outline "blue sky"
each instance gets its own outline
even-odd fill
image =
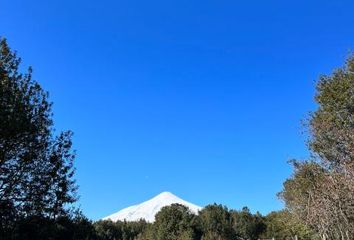
[[[315,81],[321,73],[330,73],[332,69],[341,65],[354,44],[354,1],[303,0],[297,1],[186,1],[124,1],[104,0],[100,1],[76,0],[35,1],[2,0],[0,7],[0,36],[4,36],[23,59],[24,66],[33,65],[35,77],[50,94],[53,103],[56,130],[72,129],[75,133],[74,142],[77,153],[76,165],[80,199],[78,203],[89,218],[98,219],[122,208],[145,200],[163,191],[170,191],[187,200],[200,205],[216,202],[238,209],[246,205],[253,211],[259,210],[263,213],[282,208],[282,204],[275,195],[282,189],[282,183],[292,172],[287,160],[294,158],[304,159],[308,156],[301,121],[315,106],[313,100]]]

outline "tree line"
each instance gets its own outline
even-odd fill
[[[295,235],[302,239],[308,240],[316,238],[316,233],[312,231],[302,224],[291,220],[291,214],[286,211],[281,211],[273,212],[263,217],[259,212],[252,214],[249,209],[245,207],[238,211],[234,210],[228,210],[228,208],[222,205],[214,204],[206,206],[196,215],[192,213],[185,206],[178,204],[174,204],[170,206],[162,208],[160,212],[156,215],[154,223],[147,226],[144,231],[135,238],[139,240],[233,240],[242,240],[273,239],[294,239]]]
[[[312,240],[317,238],[317,234],[303,224],[294,221],[290,213],[284,210],[271,213],[263,217],[260,213],[252,214],[246,206],[241,211],[229,210],[225,206],[216,204],[209,205],[204,208],[197,214],[192,213],[186,206],[178,204],[172,204],[161,209],[155,217],[155,222],[149,223],[142,219],[139,221],[134,222],[102,220],[94,222],[88,219],[79,211],[73,212],[65,216],[61,216],[55,219],[41,216],[32,216],[16,220],[8,230],[3,234],[1,239],[21,240],[42,239],[65,240],[238,240],[277,239],[292,240],[296,235],[299,239]]]
[[[317,82],[315,101],[318,106],[315,112],[310,113],[306,123],[308,131],[308,147],[312,156],[305,160],[292,160],[293,174],[284,183],[283,190],[278,194],[285,204],[284,210],[272,212],[265,216],[258,213],[252,214],[247,207],[237,211],[228,209],[224,206],[215,204],[209,205],[202,209],[198,215],[193,214],[185,206],[176,204],[162,209],[157,215],[155,223],[148,223],[143,220],[136,222],[116,222],[104,221],[92,222],[71,205],[77,200],[77,185],[74,179],[74,169],[75,152],[72,148],[72,131],[55,133],[51,105],[47,92],[32,77],[31,67],[24,74],[20,70],[21,59],[8,45],[6,39],[0,37],[0,239],[75,239],[156,240],[193,239],[214,240],[271,239],[295,239],[327,239],[354,240],[354,234],[354,57],[350,56],[343,67],[334,71],[331,75],[322,75]]]

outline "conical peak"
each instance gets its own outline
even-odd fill
[[[161,193],[149,200],[133,206],[124,209],[103,219],[105,220],[109,219],[113,221],[121,220],[121,221],[125,220],[130,221],[137,221],[140,219],[144,219],[149,222],[153,222],[155,220],[155,216],[163,207],[168,206],[175,203],[184,205],[188,207],[193,213],[197,214],[201,207],[198,206],[181,199],[170,192],[165,191]]]
[[[156,196],[163,197],[177,197],[175,195],[170,192],[166,191],[162,192]]]

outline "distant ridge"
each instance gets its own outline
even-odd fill
[[[162,207],[169,206],[175,203],[178,203],[188,207],[193,213],[197,214],[202,207],[196,205],[188,202],[180,198],[169,192],[163,192],[151,199],[140,204],[136,205],[123,209],[118,212],[103,218],[103,220],[111,220],[115,222],[119,220],[124,221],[124,220],[129,221],[137,221],[144,218],[147,222],[154,222],[156,214],[160,211]]]

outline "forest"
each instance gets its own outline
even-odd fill
[[[204,207],[197,215],[190,212],[187,207],[177,204],[165,207],[157,214],[154,223],[148,223],[143,220],[136,222],[93,221],[87,218],[81,210],[72,206],[78,199],[78,185],[75,179],[75,161],[76,153],[72,147],[72,134],[71,130],[57,133],[54,128],[52,105],[48,94],[32,76],[32,67],[23,72],[21,66],[21,58],[10,47],[5,38],[1,38],[0,43],[0,239],[19,240],[33,239],[70,240],[86,239],[115,240],[225,240],[288,239],[354,240],[354,56],[350,55],[342,67],[334,70],[331,75],[322,75],[317,81],[315,99],[318,108],[309,114],[304,123],[308,133],[308,147],[312,157],[308,159],[294,159],[288,162],[293,166],[293,173],[283,182],[283,189],[279,189],[278,197],[284,202],[284,209],[267,214],[253,213],[246,207],[239,210],[229,209],[225,206],[213,203]]]

